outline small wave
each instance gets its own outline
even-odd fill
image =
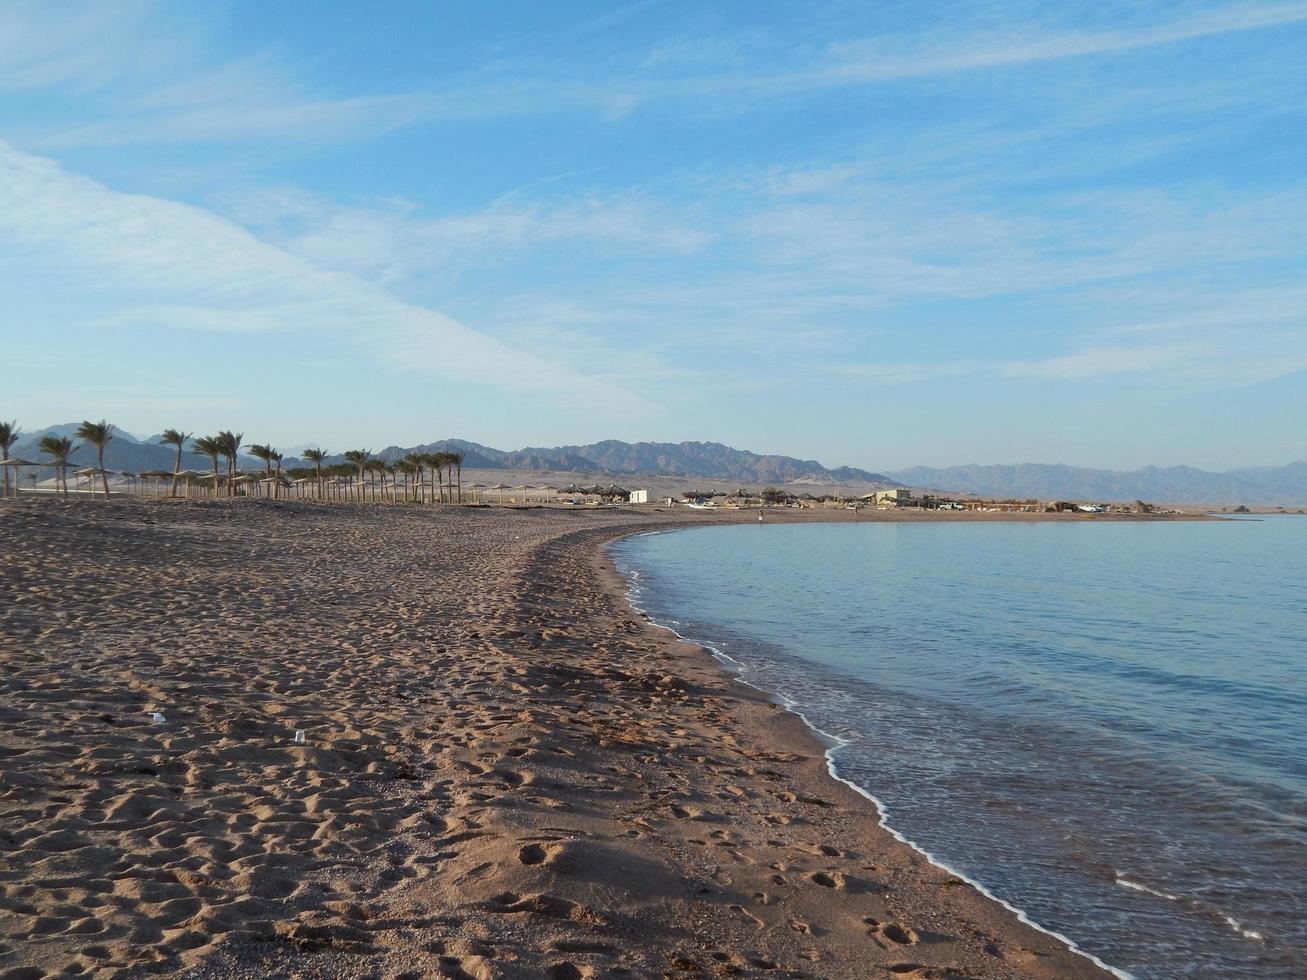
[[[1124,888],[1144,893],[1170,901],[1187,905],[1199,911],[1220,919],[1234,932],[1251,941],[1262,942],[1266,940],[1263,933],[1246,928],[1237,920],[1223,911],[1214,908],[1201,901],[1186,898],[1153,888],[1127,878],[1118,870],[1115,880],[1116,884]]]
[[[1137,882],[1127,879],[1118,872],[1115,883],[1124,888],[1145,893],[1168,900],[1177,902],[1184,901],[1179,896],[1157,890]]]
[[[917,852],[933,865],[965,882],[981,894],[1015,915],[1020,922],[1059,941],[1074,953],[1090,961],[1119,980],[1137,980],[1131,973],[1110,965],[1095,955],[1079,947],[1074,940],[1033,920],[1026,912],[993,893],[983,884],[943,862],[924,847],[890,825],[888,810],[883,801],[862,786],[839,774],[834,753],[850,743],[849,739],[825,731],[812,722],[793,699],[782,692],[764,688],[747,680],[744,675],[749,670],[745,664],[709,643],[682,634],[671,626],[653,619],[640,603],[639,575],[628,563],[623,563],[628,585],[626,596],[629,605],[652,625],[668,632],[680,640],[697,645],[706,650],[716,659],[731,668],[740,682],[780,701],[784,709],[794,714],[827,746],[824,755],[829,775],[871,802],[877,810],[880,826],[894,838]]]

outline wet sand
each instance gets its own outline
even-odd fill
[[[676,642],[632,612],[601,545],[633,530],[745,515],[288,504],[38,500],[0,506],[0,976],[377,977],[1104,977],[1104,973],[881,830],[873,804],[828,776],[822,749],[798,719],[729,677],[703,650]]]

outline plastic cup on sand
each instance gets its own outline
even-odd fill
[[[306,744],[306,734],[305,730],[296,730],[294,736],[294,744]]]

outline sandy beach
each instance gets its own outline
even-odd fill
[[[798,719],[729,677],[702,649],[678,643],[633,612],[601,546],[619,535],[689,520],[739,520],[724,514],[315,505],[305,502],[25,501],[0,504],[0,977],[388,977],[1102,977],[1108,974],[927,861],[879,827],[874,805],[828,775],[822,749]]]

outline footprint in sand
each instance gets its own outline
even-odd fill
[[[542,863],[548,858],[548,853],[542,844],[532,844],[525,845],[518,851],[518,859],[523,865],[534,866]]]
[[[829,888],[840,889],[846,889],[846,878],[841,872],[828,872],[822,871],[813,873],[809,876],[811,881],[820,886]]]
[[[912,928],[893,922],[883,923],[874,918],[865,918],[864,923],[869,926],[868,934],[878,941],[882,948],[887,948],[886,943],[902,946],[916,944],[920,938],[919,934]]]

